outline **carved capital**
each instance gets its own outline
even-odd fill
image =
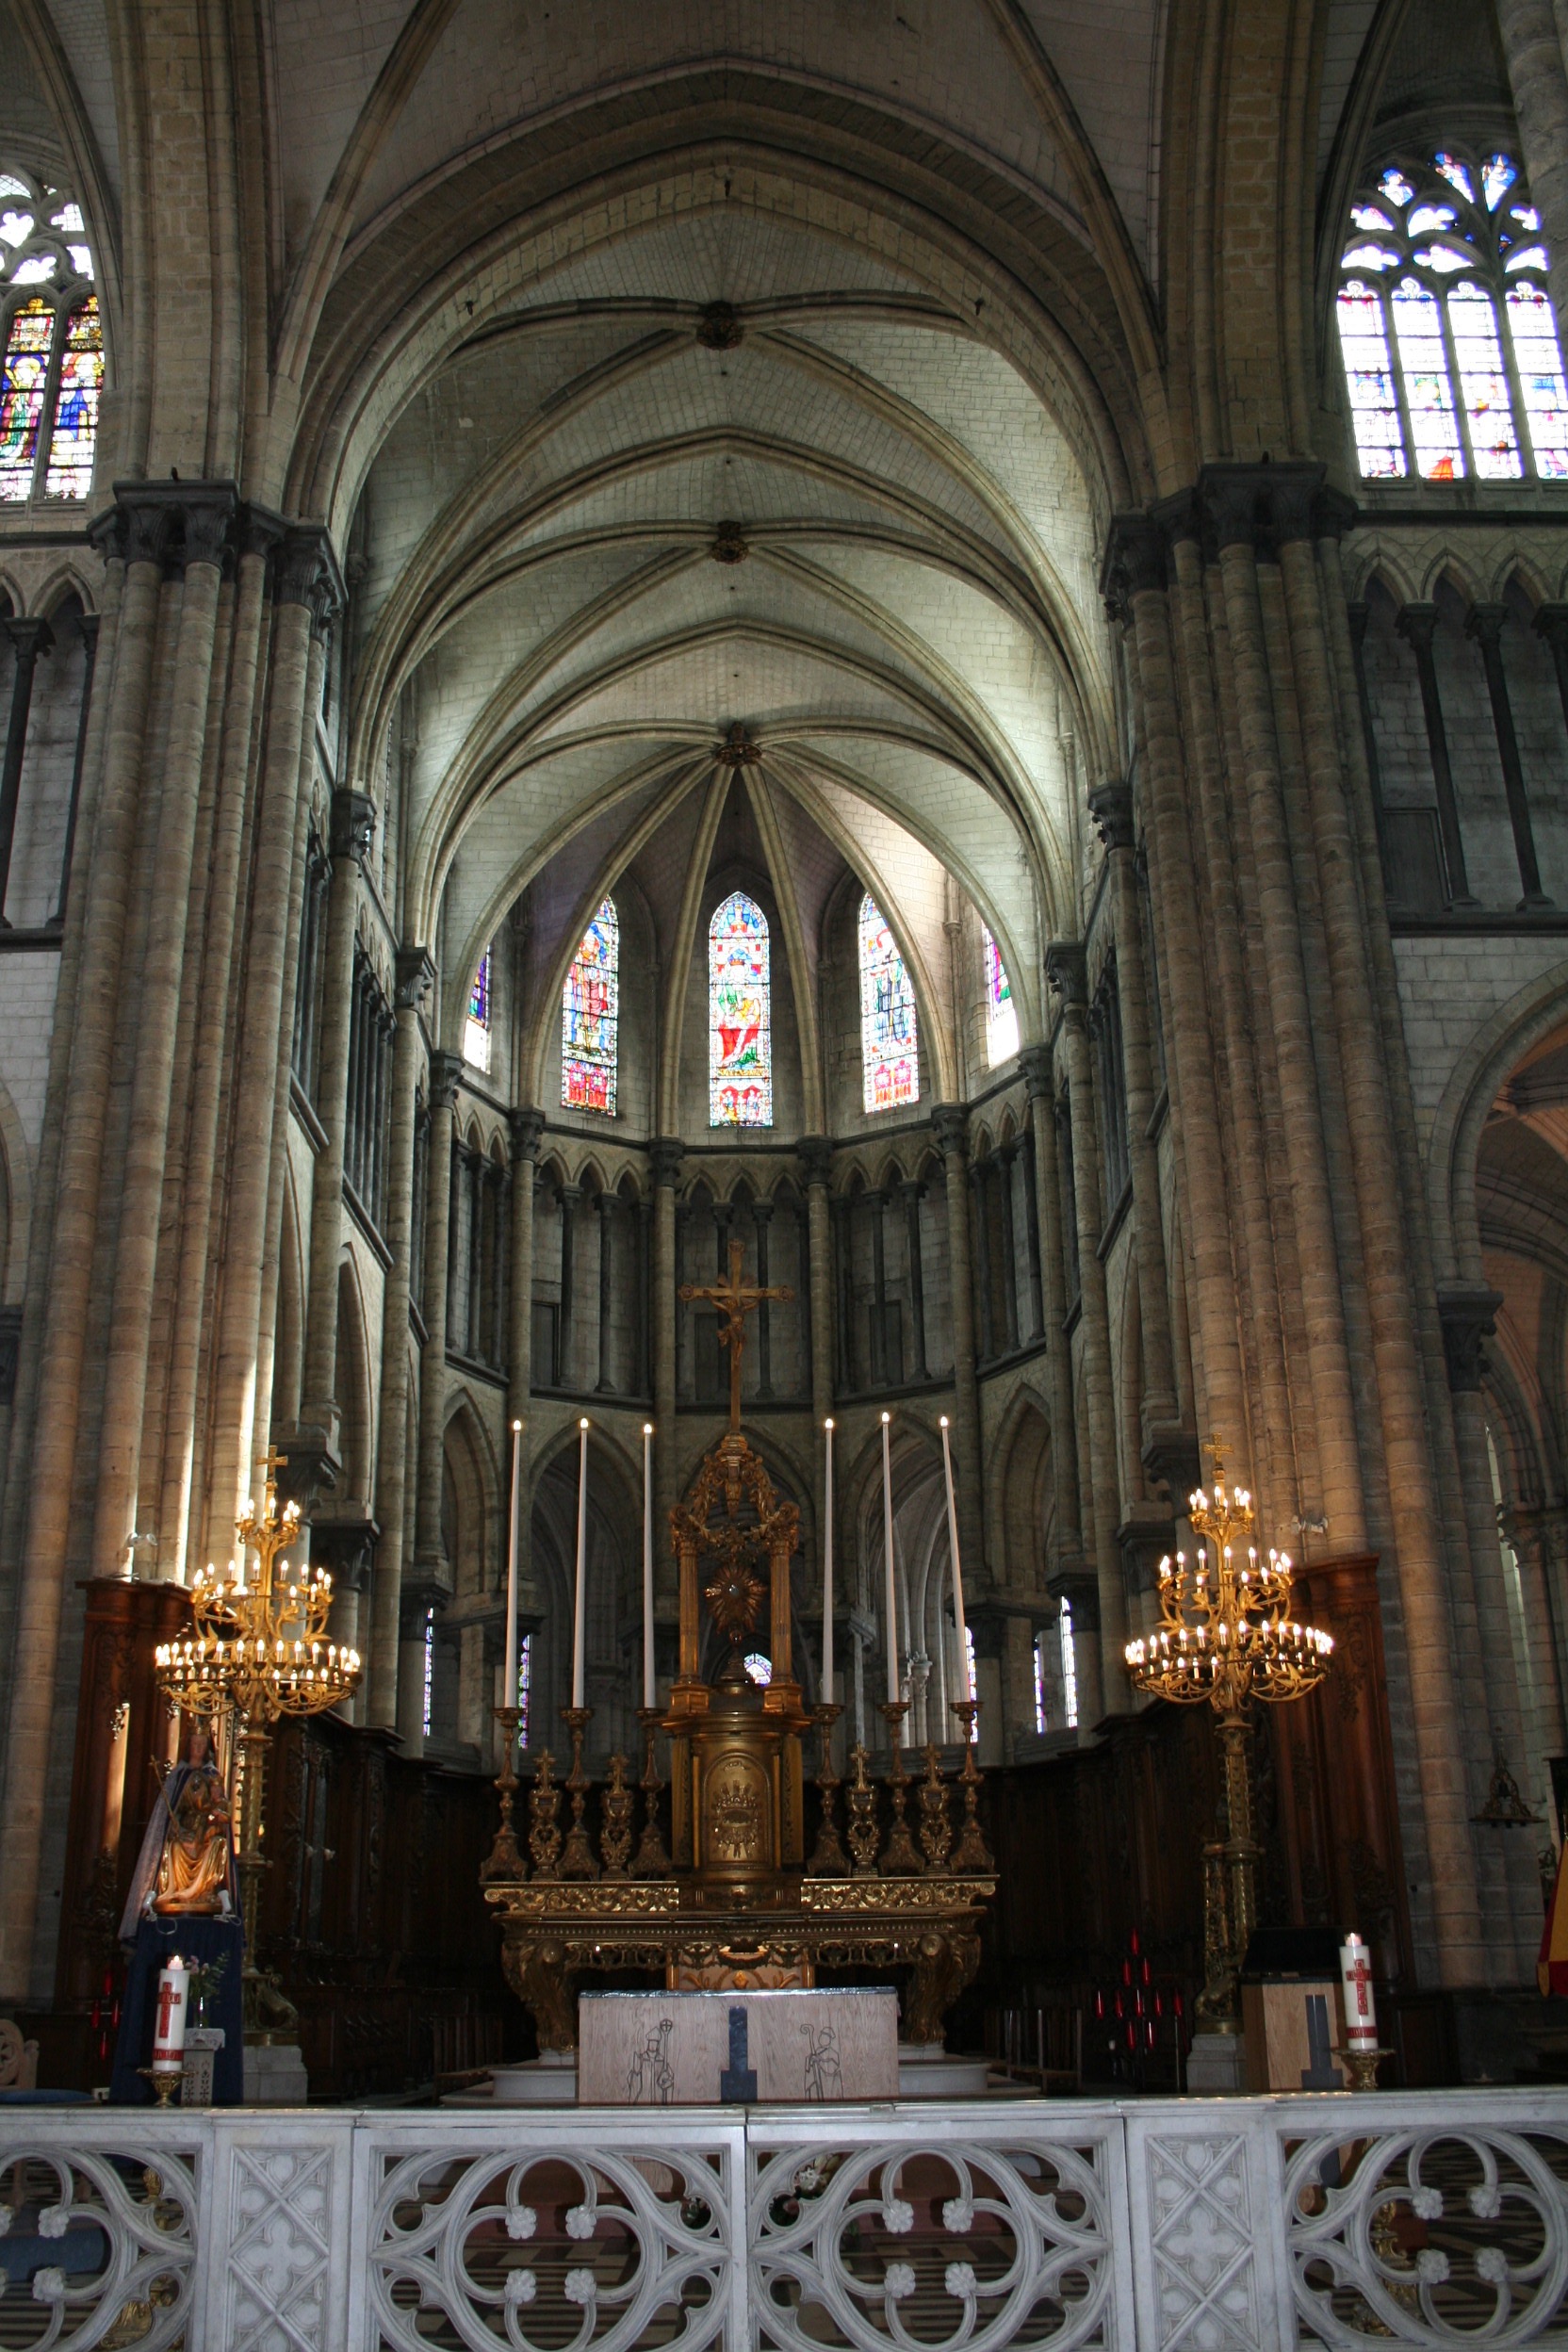
[[[1411,602],[1401,608],[1396,619],[1396,632],[1409,643],[1418,655],[1430,655],[1437,617],[1437,607],[1431,602]]]
[[[1074,1631],[1098,1632],[1100,1628],[1100,1597],[1097,1578],[1085,1567],[1066,1565],[1047,1578],[1047,1589],[1058,1602],[1066,1601],[1070,1606]]]
[[[1221,464],[1205,466],[1199,484],[1208,523],[1218,548],[1240,544],[1277,547],[1312,538],[1326,469],[1317,461],[1294,461],[1279,464],[1265,459],[1253,464]]]
[[[324,638],[346,605],[346,590],[327,530],[319,524],[297,524],[286,527],[276,562],[275,596],[279,604],[302,604],[310,612],[312,635]]]
[[[1086,949],[1081,941],[1057,940],[1050,943],[1046,951],[1046,973],[1049,986],[1061,999],[1065,1007],[1086,1008],[1088,996]]]
[[[375,1552],[381,1530],[373,1517],[346,1519],[314,1518],[310,1527],[310,1553],[312,1564],[324,1566],[332,1576],[335,1592],[364,1592],[371,1583]]]
[[[509,1119],[512,1156],[514,1165],[521,1163],[537,1164],[546,1124],[546,1113],[535,1105],[512,1109]]]
[[[1487,1365],[1483,1341],[1494,1332],[1496,1310],[1503,1304],[1503,1295],[1483,1284],[1440,1284],[1438,1301],[1450,1389],[1455,1395],[1475,1394],[1480,1389]]]
[[[427,1000],[433,986],[436,974],[434,961],[428,947],[416,944],[398,948],[395,960],[395,1001],[399,1010],[418,1010]]]
[[[1554,653],[1568,653],[1568,602],[1544,602],[1536,610],[1532,627],[1545,641]]]
[[[801,1136],[796,1148],[808,1184],[826,1185],[830,1180],[832,1149],[829,1139],[822,1135]]]
[[[1053,1056],[1049,1048],[1040,1044],[1021,1048],[1018,1057],[1020,1070],[1024,1079],[1030,1102],[1051,1101],[1054,1089]]]
[[[1198,1436],[1177,1424],[1150,1428],[1142,1451],[1142,1462],[1152,1482],[1166,1487],[1173,1504],[1180,1507],[1201,1482],[1201,1460]]]
[[[1113,517],[1101,574],[1101,592],[1112,619],[1126,619],[1132,599],[1144,593],[1163,593],[1167,585],[1167,553],[1165,534],[1154,520],[1139,513]]]
[[[446,1051],[435,1051],[430,1056],[429,1080],[429,1101],[432,1110],[450,1110],[454,1103],[464,1067],[461,1055]]]
[[[1499,646],[1502,629],[1507,616],[1507,607],[1499,602],[1478,602],[1470,607],[1464,626],[1464,634],[1489,651]]]
[[[934,1106],[930,1116],[932,1129],[944,1159],[957,1159],[960,1163],[967,1157],[969,1119],[967,1110],[962,1105],[944,1103]]]
[[[14,650],[18,669],[32,668],[40,655],[54,650],[55,639],[49,623],[41,617],[6,618],[1,624]]]
[[[337,788],[332,794],[329,817],[329,850],[334,858],[354,858],[362,867],[369,855],[373,840],[376,814],[374,805],[367,794],[346,788]]]
[[[1323,487],[1318,491],[1315,508],[1314,520],[1316,535],[1321,539],[1340,540],[1354,529],[1360,518],[1360,511],[1354,499],[1338,490]]]
[[[678,1181],[680,1167],[684,1154],[684,1144],[679,1137],[660,1136],[652,1139],[648,1147],[649,1165],[655,1185],[673,1188]]]
[[[1106,850],[1132,850],[1135,840],[1133,797],[1130,784],[1113,778],[1094,787],[1088,794],[1089,810]]]
[[[89,526],[89,536],[104,557],[155,564],[167,575],[182,571],[188,563],[205,563],[226,570],[237,551],[241,506],[233,482],[195,482],[185,483],[172,479],[167,482],[123,482],[114,484],[114,504]]]

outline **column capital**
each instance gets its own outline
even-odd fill
[[[1430,653],[1438,614],[1436,604],[1429,601],[1413,601],[1402,606],[1396,616],[1396,632],[1407,641],[1418,654]]]
[[[346,607],[347,593],[329,532],[322,524],[286,524],[276,561],[274,597],[281,604],[302,604],[310,611],[312,635],[324,638]]]
[[[803,1166],[808,1184],[825,1186],[829,1183],[831,1171],[832,1144],[826,1135],[802,1135],[796,1146],[797,1154]]]
[[[531,1105],[514,1108],[509,1115],[512,1158],[514,1165],[521,1163],[537,1164],[546,1124],[546,1115],[542,1108]]]
[[[1464,634],[1489,649],[1499,645],[1502,628],[1508,616],[1506,606],[1499,602],[1485,601],[1471,604],[1464,624]]]
[[[1560,649],[1568,651],[1568,602],[1544,602],[1537,608],[1532,626],[1555,652]]]
[[[1266,457],[1254,463],[1205,466],[1199,481],[1207,523],[1218,549],[1237,545],[1273,547],[1312,538],[1326,468],[1315,459],[1275,463]]]
[[[1494,1332],[1496,1310],[1503,1304],[1503,1294],[1483,1284],[1451,1283],[1439,1285],[1437,1297],[1450,1390],[1456,1395],[1478,1393],[1487,1365],[1483,1341]]]
[[[648,1147],[649,1162],[655,1185],[673,1188],[677,1183],[685,1148],[682,1139],[678,1137],[659,1136],[651,1139]]]
[[[1086,949],[1081,941],[1056,940],[1048,945],[1045,957],[1046,974],[1049,988],[1060,996],[1065,1009],[1085,1008],[1087,1004],[1087,972]]]
[[[1024,1079],[1030,1101],[1051,1101],[1054,1090],[1054,1059],[1049,1047],[1037,1044],[1021,1048],[1018,1056],[1020,1070]]]
[[[969,1116],[966,1108],[960,1104],[941,1103],[934,1106],[930,1116],[931,1126],[944,1159],[957,1159],[961,1163],[967,1157]]]
[[[1144,514],[1124,514],[1112,518],[1101,575],[1100,589],[1112,620],[1126,620],[1130,600],[1144,593],[1163,593],[1167,585],[1167,556],[1166,534],[1155,520]]]
[[[434,960],[428,947],[416,943],[398,948],[395,959],[395,1002],[399,1010],[417,1010],[422,1007],[433,986],[436,975]]]
[[[1134,806],[1131,785],[1124,780],[1108,779],[1090,790],[1087,797],[1090,814],[1107,851],[1132,850],[1135,840]]]
[[[461,1056],[451,1052],[438,1050],[431,1054],[429,1075],[429,1100],[432,1110],[450,1110],[454,1103],[464,1067]]]
[[[167,482],[117,482],[113,486],[114,503],[89,525],[88,536],[106,561],[117,557],[127,563],[154,563],[168,576],[181,573],[188,563],[204,563],[224,571],[230,568],[238,549],[241,507],[237,485],[231,481],[182,482],[173,479]]]
[[[40,654],[52,650],[55,643],[53,632],[46,619],[32,616],[8,618],[0,623],[14,649],[19,664],[34,662]]]
[[[373,840],[376,816],[375,806],[368,794],[340,786],[332,792],[329,814],[329,850],[334,858],[352,858],[363,867],[369,855]]]

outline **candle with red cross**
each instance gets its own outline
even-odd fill
[[[180,2072],[183,2068],[189,1972],[181,1957],[176,1952],[159,1974],[155,2001],[152,2069],[155,2073]]]
[[[1348,2049],[1367,2050],[1377,2048],[1378,2038],[1369,1952],[1363,1939],[1352,1931],[1340,1950],[1343,1992]]]

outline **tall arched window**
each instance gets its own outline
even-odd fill
[[[869,892],[863,896],[858,912],[858,951],[864,1110],[871,1114],[918,1101],[920,1092],[917,1017],[914,994],[904,961],[890,928]]]
[[[714,911],[709,932],[710,1031],[710,1118],[711,1126],[767,1127],[774,1123],[770,1008],[771,980],[769,928],[761,910],[745,892],[733,892]]]
[[[1017,1013],[1012,997],[1009,978],[997,943],[988,927],[982,925],[986,995],[986,1029],[988,1066],[993,1069],[1018,1054],[1020,1041]]]
[[[562,1098],[563,1107],[585,1109],[612,1116],[615,1115],[618,1063],[619,921],[612,898],[605,896],[574,955],[563,991]]]
[[[93,264],[80,207],[58,188],[22,172],[0,172],[0,502],[22,503],[35,496],[83,500],[90,490],[104,370],[102,318],[93,286]]]
[[[464,1058],[474,1067],[488,1072],[491,1055],[492,948],[487,945],[473,973],[464,1036]]]
[[[1336,315],[1360,469],[1364,479],[1500,482],[1568,479],[1568,392],[1547,285],[1548,252],[1516,161],[1500,151],[1486,156],[1445,149],[1387,166],[1352,205],[1354,234],[1342,253]]]

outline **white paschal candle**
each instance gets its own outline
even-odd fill
[[[1343,1993],[1348,2048],[1369,2050],[1377,2046],[1378,2039],[1369,1951],[1362,1938],[1352,1931],[1340,1950]]]
[[[834,1680],[833,1494],[833,1467],[834,1420],[828,1417],[825,1422],[825,1450],[823,1560],[822,1661],[820,1699],[823,1704],[832,1704]]]
[[[189,1973],[181,1956],[175,1952],[158,1976],[155,1998],[152,2069],[160,2073],[176,2072],[183,2069]]]
[[[968,1703],[974,1701],[975,1693],[971,1682],[966,1618],[964,1607],[961,1566],[948,1416],[940,1417],[948,1528],[950,1541],[956,1638],[963,1702]]]
[[[643,1550],[643,1707],[650,1711],[656,1705],[654,1607],[652,1450],[653,1424],[645,1424],[643,1428],[644,1510]]]
[[[572,1707],[580,1709],[585,1704],[585,1565],[586,1535],[586,1475],[589,1422],[585,1417],[580,1421],[580,1452],[575,1586],[572,1681]]]
[[[890,1415],[884,1411],[882,1417],[883,1489],[887,1682],[888,1704],[896,1706],[901,1698],[893,1540],[893,1518],[890,1472]]]
[[[517,1632],[519,1526],[521,1504],[521,1420],[513,1421],[510,1516],[502,1703],[509,1709],[518,1706]]]

